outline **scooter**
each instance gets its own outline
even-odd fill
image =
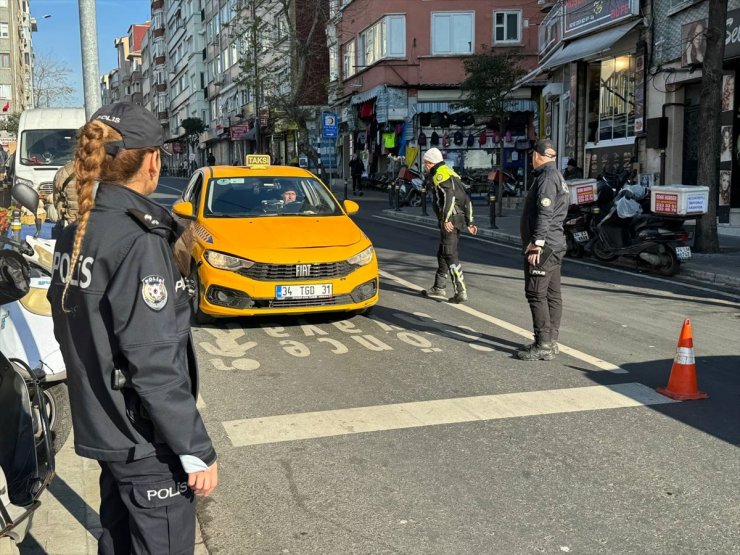
[[[690,234],[683,228],[684,218],[673,218],[648,214],[641,214],[626,218],[619,218],[617,208],[617,201],[609,212],[597,226],[597,236],[591,247],[594,257],[604,261],[610,261],[622,256],[634,259],[636,266],[656,271],[662,275],[671,276],[679,272],[681,261],[691,258],[691,250],[687,243]],[[617,196],[618,201],[623,193]]]
[[[409,168],[404,168],[397,179],[395,184],[399,186],[400,206],[420,207],[422,203],[422,196],[423,180],[419,173]]]
[[[502,192],[503,196],[522,196],[524,188],[523,181],[520,176],[516,176],[507,170],[502,171],[503,181],[503,190]],[[500,178],[499,169],[491,171],[488,178],[492,183],[493,187],[497,187]]]
[[[596,194],[593,202],[585,204],[570,204],[564,225],[564,231],[567,248],[566,255],[574,257],[581,257],[591,253],[593,243],[597,236],[597,226],[612,207],[615,196],[614,190],[608,180],[598,179]]]
[[[29,365],[26,360],[8,357],[6,352],[0,352],[0,553],[18,553],[16,545],[24,539],[30,529],[33,513],[40,505],[39,496],[48,486],[54,475],[55,461],[42,387],[46,375],[41,368]],[[0,244],[12,247],[0,250],[0,305],[15,302],[28,293],[30,286],[30,270],[28,262],[18,252],[30,253],[26,244],[1,236]],[[27,203],[21,191],[22,205],[35,207],[38,203]]]
[[[15,246],[11,247],[23,256],[29,266],[30,286],[28,293],[18,300],[0,306],[0,350],[8,357],[27,361],[30,366],[42,368],[43,374],[41,387],[46,415],[51,433],[52,444],[56,453],[62,447],[71,430],[71,419],[66,381],[66,369],[60,348],[54,337],[50,305],[46,297],[51,280],[53,254],[55,241],[26,236],[24,241],[13,240]],[[13,195],[17,194],[18,188],[25,187],[17,184],[13,189]]]

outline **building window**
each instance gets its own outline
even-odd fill
[[[632,55],[619,56],[589,65],[588,129],[587,142],[594,143],[610,140],[631,138],[635,136],[634,124],[635,65],[635,59]]]
[[[0,53],[0,68],[9,68],[10,66],[10,57],[9,53]]]
[[[329,78],[330,82],[338,81],[339,77],[339,59],[338,61],[339,51],[338,46],[335,42],[328,47],[329,61]]]
[[[385,58],[405,58],[405,15],[393,15],[384,17],[360,34],[360,43],[358,64],[361,68],[369,66]]]
[[[473,50],[474,38],[474,12],[437,12],[432,14],[432,26],[431,30],[432,40],[432,55],[472,54]]]
[[[9,85],[0,85],[0,99],[7,99],[11,98],[11,86]]]
[[[350,77],[356,73],[355,50],[355,42],[356,41],[352,40],[344,45],[343,60],[343,78],[346,79]]]
[[[8,6],[8,0],[0,0],[0,8],[7,8]]]
[[[2,22],[4,23],[0,23],[0,38],[8,38],[9,36],[8,27],[8,23]]]
[[[503,10],[494,12],[494,44],[519,44],[522,40],[522,12],[519,10]]]

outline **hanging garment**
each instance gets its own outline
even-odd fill
[[[430,144],[433,146],[438,146],[440,141],[440,137],[436,131],[434,131],[431,136]]]
[[[470,133],[467,140],[467,146],[469,147],[473,147],[475,143],[475,139],[476,137],[474,133]]]
[[[419,146],[426,146],[427,144],[427,138],[424,132],[420,132],[420,133],[417,141]]]
[[[386,149],[391,149],[395,148],[396,144],[396,133],[392,131],[390,132],[383,132],[382,136],[383,144]]]
[[[429,127],[431,124],[431,120],[432,114],[427,112],[425,113],[421,113],[420,116],[420,125],[423,127]]]
[[[455,132],[453,140],[454,144],[458,146],[462,145],[464,141],[463,133],[459,130]]]

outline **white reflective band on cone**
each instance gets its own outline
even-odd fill
[[[695,364],[694,352],[693,348],[679,347],[678,346],[676,355],[675,362],[681,364]]]

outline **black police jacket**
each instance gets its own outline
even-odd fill
[[[566,248],[563,225],[567,215],[569,203],[569,193],[567,184],[553,162],[545,164],[533,172],[535,179],[526,196],[520,224],[520,231],[522,243],[524,247],[531,243],[543,243],[547,245],[555,252],[564,252]]]
[[[175,222],[163,207],[125,187],[104,183],[99,185],[95,202],[63,307],[62,297],[71,262],[76,224],[64,228],[56,244],[52,280],[48,295],[52,308],[55,333],[66,364],[76,452],[82,456],[105,461],[136,460],[170,448],[176,455],[192,455],[211,465],[216,459],[216,454],[196,406],[198,379],[196,361],[190,331],[191,304],[187,282],[176,268],[171,246],[177,235]],[[126,377],[125,385],[114,384],[114,375]]]

